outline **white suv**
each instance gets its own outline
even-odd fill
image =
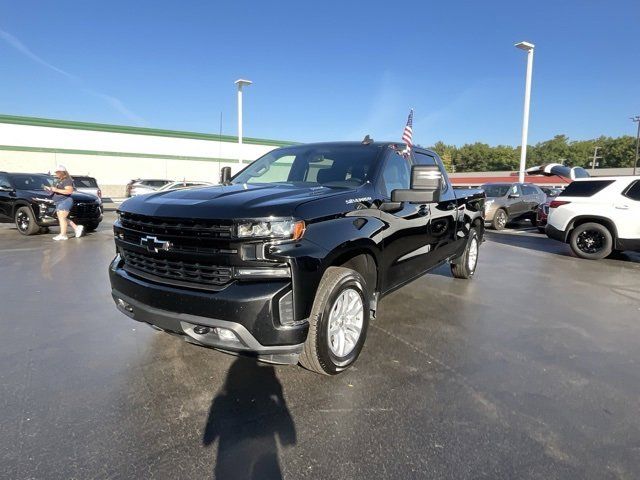
[[[546,232],[549,237],[569,244],[577,256],[588,259],[600,259],[610,255],[613,251],[632,250],[640,251],[640,176],[630,176],[628,177],[604,177],[577,179],[567,186],[563,192],[550,203]]]

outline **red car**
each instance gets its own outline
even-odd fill
[[[546,227],[549,210],[550,203],[562,190],[553,188],[546,187],[539,187],[544,191],[547,196],[547,198],[545,202],[538,205],[536,215],[536,221],[535,223],[540,233],[545,233],[545,227]]]

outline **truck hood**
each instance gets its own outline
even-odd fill
[[[305,187],[285,184],[255,185],[239,184],[238,185],[218,186],[159,192],[132,197],[124,202],[119,210],[123,212],[151,216],[178,218],[221,219],[280,217],[292,217],[296,208],[303,203],[319,199],[342,195],[353,190],[329,188],[321,186]]]

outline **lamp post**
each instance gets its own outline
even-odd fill
[[[241,164],[243,159],[242,150],[243,128],[243,113],[242,92],[243,86],[247,86],[252,84],[252,81],[244,79],[239,79],[234,82],[237,86],[237,99],[238,121],[238,159]]]
[[[630,118],[632,121],[638,123],[637,131],[636,146],[635,158],[633,172],[633,176],[637,175],[637,170],[639,154],[640,140],[640,116],[635,116]]]
[[[527,52],[527,63],[524,104],[524,108],[522,130],[521,153],[520,159],[519,180],[520,183],[524,182],[526,165],[526,158],[528,134],[529,113],[530,101],[531,83],[533,60],[534,44],[525,41],[515,44],[515,47]]]

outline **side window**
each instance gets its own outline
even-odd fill
[[[522,188],[525,196],[526,195],[537,195],[538,193],[537,189],[535,187],[526,185],[523,185]]]
[[[523,194],[522,190],[520,186],[521,185],[513,184],[510,189],[509,194],[516,194],[522,196]]]
[[[380,188],[382,194],[389,198],[391,197],[391,192],[396,189],[408,189],[410,185],[410,168],[407,159],[394,152],[390,152],[386,160],[381,176]]]
[[[640,201],[640,181],[635,181],[626,191],[624,194],[627,197],[633,200]]]
[[[11,183],[9,180],[8,176],[4,174],[0,174],[0,187],[7,188],[11,188]]]

